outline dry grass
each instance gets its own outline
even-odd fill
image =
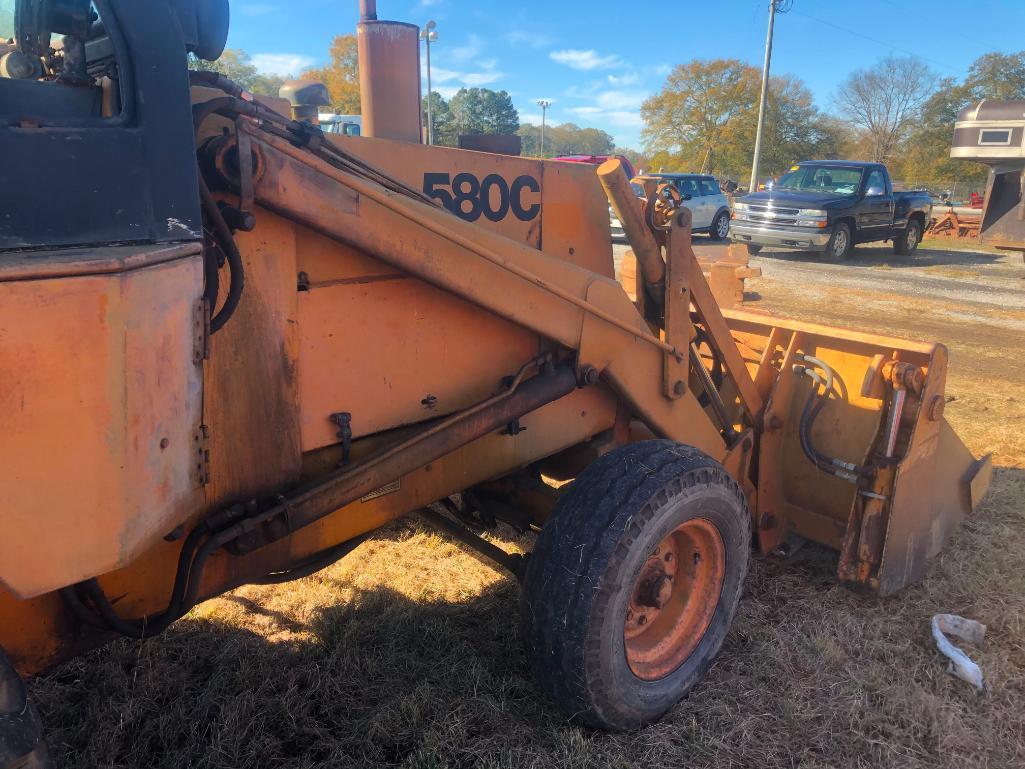
[[[1021,430],[1025,402],[1020,399],[1022,343],[1006,354],[1006,377],[975,379],[963,356],[951,373],[948,415],[975,452],[993,451],[998,468],[988,500],[933,564],[924,582],[887,601],[855,594],[834,584],[835,554],[810,545],[788,562],[755,559],[737,622],[707,679],[660,723],[631,735],[607,735],[578,729],[544,700],[528,676],[517,633],[517,589],[513,583],[461,549],[412,523],[394,525],[342,563],[311,578],[279,588],[246,588],[202,606],[160,639],[144,643],[118,642],[32,683],[59,767],[492,767],[886,767],[1025,767],[1025,442]],[[985,646],[978,654],[989,688],[981,695],[947,673],[929,637],[928,618],[940,610],[977,618],[990,627]],[[530,543],[504,538],[504,545],[529,547]]]

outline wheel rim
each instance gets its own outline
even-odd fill
[[[725,580],[725,547],[718,529],[707,519],[694,519],[684,523],[664,538],[646,560],[633,587],[624,623],[624,636],[628,665],[638,678],[651,681],[663,678],[678,668],[695,650],[709,626],[717,608]]]
[[[834,241],[833,251],[836,256],[842,256],[846,251],[848,239],[847,238],[847,234],[845,230],[841,229],[836,234]]]
[[[906,246],[909,251],[914,249],[918,241],[918,234],[916,225],[913,224],[908,226],[908,231],[906,237]]]
[[[728,233],[729,227],[729,220],[726,216],[721,216],[718,222],[717,227],[717,235],[721,238],[725,238]]]

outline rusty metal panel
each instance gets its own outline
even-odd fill
[[[488,397],[500,388],[502,377],[511,374],[541,348],[538,335],[411,276],[399,274],[392,268],[311,233],[304,237],[301,261],[310,288],[299,293],[298,326],[301,337],[300,391],[303,451],[308,451],[338,442],[338,429],[330,420],[332,413],[350,412],[353,438],[451,413]]]
[[[364,133],[368,136],[376,136],[417,143],[421,141],[421,95],[420,82],[419,29],[416,25],[401,22],[362,18],[357,27],[357,38],[361,103]]]
[[[203,502],[192,444],[199,426],[202,397],[202,367],[197,363],[196,312],[202,289],[202,268],[198,245],[182,246],[170,261],[165,248],[125,247],[78,251],[78,264],[36,253],[36,258],[50,266],[62,260],[67,277],[33,280],[20,271],[16,280],[4,282],[4,265],[0,265],[0,355],[5,371],[0,397],[4,428],[0,436],[0,585],[25,599],[127,564],[186,519]],[[94,260],[101,274],[88,274]]]
[[[942,415],[948,353],[944,347],[937,346],[930,368],[930,373],[907,451],[897,469],[882,556],[878,574],[878,590],[881,595],[890,595],[921,578],[925,571],[928,559],[939,553],[952,532],[984,494],[989,481],[991,464],[987,457],[977,462]]]
[[[546,161],[543,165],[542,194],[542,235],[540,248],[547,253],[578,265],[598,274],[611,278],[615,278],[608,202],[595,167],[587,164]]]
[[[296,289],[295,225],[267,211],[256,211],[257,227],[250,233],[238,232],[236,238],[244,260],[246,277],[245,292],[234,316],[211,340],[207,364],[204,421],[207,426],[210,457],[210,482],[206,489],[208,507],[267,493],[298,478],[301,461],[297,369],[298,349]]]

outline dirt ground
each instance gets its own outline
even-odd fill
[[[947,416],[975,454],[993,452],[996,468],[991,494],[932,565],[924,582],[885,602],[835,585],[836,554],[810,545],[789,561],[755,559],[737,621],[714,668],[694,692],[661,722],[635,734],[592,733],[574,725],[544,699],[528,676],[517,633],[517,585],[451,542],[411,521],[393,525],[336,566],[302,581],[281,587],[247,587],[199,607],[161,638],[143,643],[120,641],[32,682],[58,767],[377,767],[643,767],[882,767],[1025,767],[1025,445],[1021,429],[1025,412],[1025,268],[1019,256],[941,250],[928,243],[914,258],[900,258],[881,248],[859,248],[850,262],[832,266],[802,254],[768,251],[751,261],[764,275],[747,283],[751,305],[794,318],[946,343],[951,351]],[[985,645],[977,653],[988,687],[982,694],[948,674],[929,636],[929,618],[938,611],[977,618],[989,627]],[[509,548],[530,548],[530,541],[500,531],[495,539]]]

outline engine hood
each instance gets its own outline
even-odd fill
[[[772,191],[752,193],[737,199],[737,202],[750,203],[770,204],[780,207],[805,208],[828,208],[832,209],[841,208],[854,204],[857,200],[855,196],[824,193],[774,190]]]

